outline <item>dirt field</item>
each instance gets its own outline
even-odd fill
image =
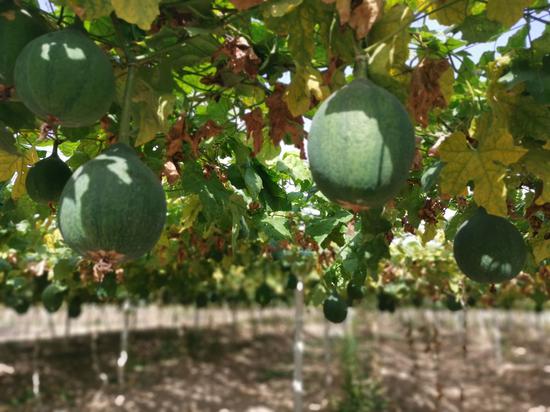
[[[252,315],[239,314],[236,325],[226,310],[202,313],[196,329],[194,314],[181,312],[177,317],[171,311],[138,314],[131,324],[128,361],[125,368],[124,387],[118,384],[117,358],[120,345],[120,333],[105,331],[122,326],[123,318],[113,309],[101,312],[107,325],[92,322],[97,333],[86,334],[86,314],[70,329],[76,336],[64,338],[65,325],[58,317],[52,320],[57,338],[37,341],[25,339],[25,334],[19,332],[19,342],[5,342],[0,345],[0,411],[152,411],[249,412],[292,411],[293,332],[292,311],[284,310]],[[465,336],[461,314],[403,311],[392,315],[367,312],[355,313],[355,334],[360,346],[360,362],[373,362],[375,377],[381,381],[390,404],[387,412],[463,412],[550,412],[550,348],[546,343],[550,324],[545,316],[537,317],[530,314],[471,312],[468,316],[466,352],[463,345]],[[323,336],[324,324],[314,311],[306,319],[304,374],[306,411],[334,411],[334,401],[342,396],[340,354],[344,327],[331,327],[331,359],[328,367]],[[10,328],[37,335],[36,330],[51,331],[46,318],[35,318],[32,327],[3,321],[1,329],[5,340]],[[40,371],[40,397],[33,395],[33,369]],[[154,317],[163,328],[142,330],[154,323]],[[327,369],[332,373],[332,383],[327,387]],[[169,328],[171,322],[185,327],[179,329]]]

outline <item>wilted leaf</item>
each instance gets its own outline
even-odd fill
[[[434,108],[445,108],[448,104],[448,96],[443,95],[445,88],[442,83],[451,81],[451,86],[454,79],[450,63],[444,59],[439,60],[425,59],[415,68],[412,76],[411,85],[411,90],[408,102],[408,108],[418,123],[427,128],[429,121],[429,112]]]
[[[470,181],[474,181],[474,199],[479,206],[483,206],[489,213],[500,216],[507,216],[506,198],[507,190],[504,181],[507,171],[506,166],[517,162],[527,151],[521,147],[514,145],[513,138],[508,131],[500,126],[497,118],[493,119],[487,114],[482,117],[478,123],[475,137],[480,144],[476,150],[469,147],[465,135],[461,132],[456,132],[443,142],[439,150],[441,160],[445,162],[440,178],[441,186],[441,193],[455,195],[461,195]]]

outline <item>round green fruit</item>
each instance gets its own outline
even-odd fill
[[[48,312],[53,313],[57,311],[61,306],[63,302],[64,293],[65,289],[56,284],[51,284],[45,288],[41,295],[42,302],[44,306]]]
[[[257,289],[255,293],[255,299],[256,303],[257,303],[263,307],[269,305],[275,296],[275,292],[272,287],[265,282],[263,282]]]
[[[329,321],[333,323],[343,323],[347,316],[348,306],[346,302],[342,298],[335,294],[330,294],[325,300],[323,304],[323,311],[325,318]]]
[[[347,289],[346,287],[348,297],[352,300],[359,300],[363,299],[365,295],[363,289],[364,289],[361,285],[355,284],[351,281],[347,283]]]
[[[120,262],[141,257],[152,249],[159,239],[165,223],[166,215],[166,199],[160,180],[139,158],[135,150],[125,144],[119,143],[109,148],[96,158],[86,163],[76,170],[65,186],[60,199],[58,214],[58,225],[66,243],[77,252],[92,259],[105,259],[111,262]]]
[[[112,67],[106,54],[84,34],[76,30],[67,29],[46,34],[31,41],[23,50],[17,60],[15,70],[15,84],[17,95],[30,110],[43,119],[57,123],[67,127],[79,127],[88,126],[95,123],[109,110],[115,94],[115,82]]]
[[[69,318],[73,318],[73,319],[77,318],[81,315],[82,309],[82,303],[81,299],[77,298],[74,298],[68,302],[68,307],[67,314]]]
[[[308,159],[313,178],[320,191],[329,199],[347,208],[355,210],[381,206],[394,197],[405,183],[413,160],[415,149],[414,128],[404,107],[395,96],[366,79],[357,79],[333,94],[322,104],[313,118],[308,141]]]
[[[204,292],[200,292],[197,296],[195,300],[195,306],[198,308],[206,308],[208,305],[209,299],[208,294]]]
[[[377,299],[378,301],[377,305],[379,310],[384,312],[394,313],[397,308],[398,304],[398,298],[394,295],[384,291],[385,290],[380,290],[377,295]]]
[[[26,178],[26,189],[29,196],[36,202],[58,202],[65,185],[72,175],[70,168],[56,155],[52,156],[41,160],[31,167]]]
[[[44,20],[24,9],[20,9],[14,5],[9,1],[0,6],[0,84],[7,86],[13,86],[14,82],[14,69],[17,57],[28,43],[37,37],[42,35],[47,32],[47,26]]]
[[[461,271],[472,280],[482,283],[499,283],[512,279],[520,272],[524,265],[527,252],[523,237],[514,225],[504,218],[488,214],[483,208],[479,208],[471,218],[460,226],[455,237],[453,250],[455,259]]]

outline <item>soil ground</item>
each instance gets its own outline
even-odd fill
[[[24,336],[41,335],[30,326],[0,323],[0,395],[0,411],[84,411],[284,412],[292,411],[293,334],[292,311],[280,310],[253,315],[240,314],[235,324],[226,310],[203,315],[197,327],[189,312],[186,321],[170,318],[182,328],[170,327],[167,313],[155,312],[132,324],[123,386],[119,385],[117,362],[121,333],[108,330],[120,326],[120,319],[102,312],[110,326],[86,332],[86,317],[71,327],[75,336],[62,337],[63,323],[58,317],[51,321],[58,331],[55,338],[28,339]],[[358,311],[354,314],[356,338],[359,344],[359,364],[372,366],[374,377],[380,381],[389,402],[388,412],[550,412],[550,346],[546,344],[550,323],[545,315],[537,316],[523,313],[469,312],[466,330],[461,313],[437,313],[426,311],[402,311],[392,314]],[[331,356],[327,361],[323,336],[324,324],[316,311],[306,317],[304,367],[305,411],[339,411],[334,402],[345,394],[342,390],[341,342],[346,326],[331,326]],[[40,372],[40,398],[33,395],[33,369]],[[35,319],[33,323],[51,331],[51,327]],[[10,340],[6,335],[16,330],[17,341]],[[151,329],[155,316],[162,327]]]

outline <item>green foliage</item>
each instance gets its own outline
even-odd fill
[[[343,382],[342,386],[343,392],[340,399],[336,402],[334,410],[345,412],[385,412],[388,408],[388,402],[382,390],[380,383],[376,381],[373,377],[369,376],[370,370],[368,366],[368,359],[359,359],[362,352],[359,349],[355,337],[351,334],[346,334],[343,340],[341,353],[343,372]]]
[[[54,11],[35,10],[32,2],[21,2],[37,19],[46,21],[55,39],[79,28],[78,41],[99,60],[70,61],[62,54],[46,63],[37,48],[28,59],[29,76],[16,90],[0,88],[0,258],[10,266],[0,270],[0,301],[22,312],[41,300],[41,293],[51,282],[68,287],[62,298],[70,305],[72,301],[117,301],[128,298],[170,303],[251,304],[264,283],[272,289],[270,304],[290,303],[296,278],[304,283],[306,302],[319,306],[334,293],[347,305],[387,295],[400,305],[423,304],[454,308],[464,287],[477,305],[513,306],[527,299],[542,308],[547,298],[550,252],[548,144],[550,136],[548,93],[549,28],[537,34],[549,2],[516,0],[504,7],[502,2],[388,0],[379,15],[342,17],[343,2],[308,0],[269,0],[252,7],[253,2],[224,0],[172,2],[100,0],[53,0]],[[163,201],[148,209],[132,197],[142,190],[140,184],[123,185],[109,163],[90,183],[95,193],[86,214],[76,210],[64,219],[68,203],[62,203],[57,220],[47,205],[33,202],[25,192],[27,176],[40,153],[58,143],[61,157],[72,170],[101,159],[103,150],[117,140],[131,143],[157,189],[161,181],[166,199],[165,229]],[[462,277],[451,249],[458,228],[472,217],[477,204],[513,222],[526,244],[524,274],[493,289]],[[122,243],[142,258],[125,262],[116,276],[100,255],[80,261],[77,254],[98,249],[122,249]],[[379,193],[369,192],[365,204],[380,206],[359,213],[343,208],[326,198],[342,200],[349,206],[364,198],[347,189],[351,180],[366,175]],[[18,100],[35,101],[34,92],[58,104],[59,112],[33,105],[38,119]],[[62,221],[78,227],[83,217],[97,229],[79,232],[77,253]],[[369,146],[371,131],[378,131],[392,156],[383,158]],[[318,174],[339,171],[333,195],[318,180]],[[315,118],[308,145],[313,174],[309,171],[304,141],[310,120]],[[499,41],[477,60],[474,47],[485,41]],[[336,113],[322,112],[335,99],[329,95],[344,97]],[[378,124],[365,126],[357,122],[367,111]],[[328,159],[316,165],[312,149],[325,153]],[[55,66],[51,76],[39,77],[40,67]],[[365,99],[364,84],[377,85],[366,89],[380,99]],[[434,19],[450,28],[437,31],[428,19]],[[141,231],[128,242],[123,235],[131,230]],[[5,51],[3,32],[9,25],[0,24],[0,42]],[[506,43],[502,39],[513,24],[515,32]],[[18,39],[37,37],[27,29]],[[331,124],[337,113],[348,120]],[[410,117],[402,109],[392,94],[410,111]],[[410,120],[419,121],[412,135]],[[376,166],[389,173],[377,175]],[[345,140],[352,135],[355,146]]]

